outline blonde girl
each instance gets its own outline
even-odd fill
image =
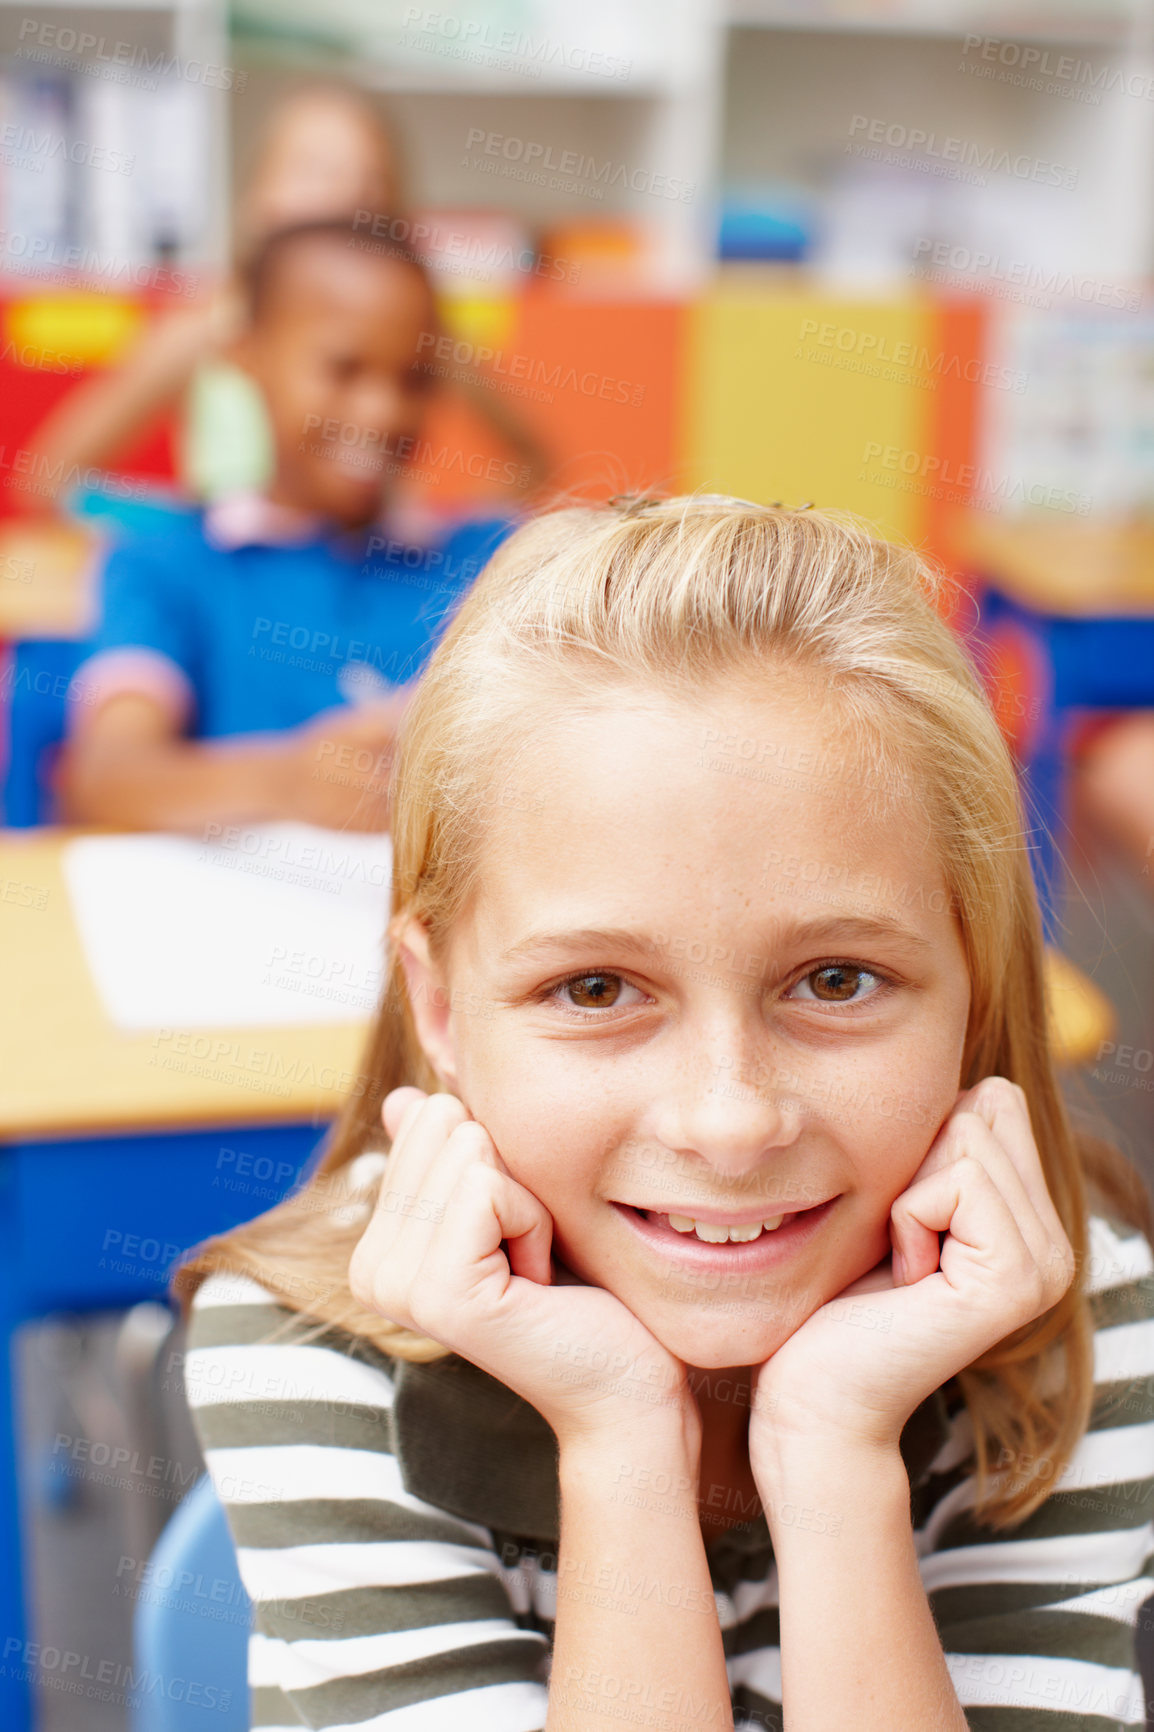
[[[1152,1261],[1140,1191],[1116,1157],[1070,1128],[1049,1057],[1040,928],[1013,767],[967,658],[934,609],[933,578],[917,558],[836,517],[709,496],[562,509],[523,526],[486,568],[434,655],[403,725],[395,771],[389,977],[360,1078],[314,1180],[288,1202],[203,1249],[181,1278],[191,1306],[188,1394],[257,1612],[250,1661],[255,1724],[413,1732],[594,1732],[614,1720],[661,1729],[786,1726],[789,1732],[1097,1732],[1145,1723],[1132,1639],[1147,1580],[1154,1492]]]

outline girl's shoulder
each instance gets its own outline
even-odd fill
[[[1056,1535],[1058,1516],[1064,1512],[1085,1525],[1088,1494],[1104,1520],[1133,1519],[1136,1507],[1142,1520],[1154,1518],[1154,1249],[1142,1229],[1100,1209],[1088,1219],[1083,1283],[1092,1329],[1092,1406],[1086,1431],[1037,1516],[1028,1519],[1022,1533],[1038,1528]],[[955,1518],[966,1525],[974,1491],[974,1435],[967,1403],[955,1378],[939,1392],[937,1448],[916,1489],[915,1510],[932,1546],[963,1543]],[[1126,1488],[1121,1515],[1106,1506],[1119,1495],[1119,1488]],[[1043,1461],[1018,1463],[1023,1468],[1047,1465]]]
[[[396,1488],[430,1508],[485,1529],[556,1542],[560,1526],[555,1435],[537,1410],[477,1366],[450,1353],[426,1363],[390,1357],[370,1341],[295,1310],[279,1296],[247,1275],[215,1271],[194,1294],[188,1326],[184,1389],[204,1451],[297,1444],[389,1453],[396,1461]]]
[[[222,1313],[228,1309],[253,1305],[266,1306],[277,1306],[281,1303],[270,1290],[251,1277],[232,1270],[222,1269],[208,1275],[196,1289],[191,1302],[190,1314],[200,1319],[209,1312]]]
[[[1154,1436],[1154,1248],[1141,1228],[1099,1212],[1090,1218],[1084,1283],[1093,1329],[1093,1365],[1094,1405],[1088,1432],[1106,1434],[1098,1438],[1098,1450],[1117,1455],[1126,1447],[1136,1447],[1140,1436],[1145,1443],[1143,1476],[1154,1476],[1154,1457],[1148,1440]]]
[[[1107,1320],[1116,1306],[1102,1300],[1102,1295],[1127,1293],[1132,1300],[1144,1294],[1154,1299],[1154,1249],[1142,1229],[1100,1209],[1090,1216],[1088,1224],[1085,1281],[1085,1289],[1090,1300],[1096,1326]],[[1148,1314],[1154,1313],[1154,1303]]]
[[[188,1317],[184,1371],[185,1395],[202,1437],[209,1442],[238,1444],[256,1439],[294,1443],[323,1440],[351,1447],[382,1448],[382,1436],[390,1431],[394,1389],[393,1362],[372,1345],[298,1309],[248,1275],[224,1270],[211,1273],[194,1293]]]

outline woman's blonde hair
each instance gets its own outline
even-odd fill
[[[1076,1255],[1079,1278],[1056,1307],[994,1348],[959,1376],[972,1421],[981,1518],[997,1527],[1019,1521],[1045,1499],[1087,1425],[1092,1393],[1090,1310],[1084,1288],[1088,1179],[1120,1213],[1145,1224],[1143,1195],[1106,1146],[1075,1136],[1060,1098],[1048,1038],[1041,927],[1014,767],[985,695],[963,649],[936,608],[939,579],[913,551],[878,541],[859,524],[830,513],[765,507],[713,495],[562,508],[530,521],[505,542],[468,595],[433,655],[403,723],[392,783],[393,915],[423,922],[435,957],[474,896],[486,825],[539,714],[560,706],[604,706],[626,684],[692,697],[713,682],[761,677],[784,662],[819,680],[867,748],[880,788],[914,784],[927,812],[961,931],[972,988],[961,1086],[998,1074],[1024,1089],[1050,1192]],[[404,1083],[434,1092],[440,1085],[419,1044],[396,951],[361,1068],[361,1085],[340,1114],[313,1180],[288,1201],[205,1246],[176,1279],[185,1302],[205,1273],[222,1267],[251,1275],[295,1308],[366,1338],[397,1359],[431,1360],[450,1351],[359,1307],[348,1290],[348,1259],[366,1224],[369,1203],[349,1180],[350,1162],[387,1144],[380,1124],[383,1097]],[[1005,1460],[1026,1465],[1012,1479],[993,1470]]]

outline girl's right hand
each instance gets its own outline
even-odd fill
[[[393,1142],[373,1217],[352,1255],[348,1280],[357,1302],[406,1328],[436,1340],[511,1388],[540,1412],[563,1444],[645,1427],[660,1415],[692,1430],[701,1423],[683,1366],[609,1291],[580,1284],[550,1258],[553,1220],[538,1198],[512,1178],[487,1132],[455,1096],[402,1087],[387,1096],[382,1117]]]

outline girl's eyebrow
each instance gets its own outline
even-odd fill
[[[529,959],[543,953],[603,946],[607,949],[626,949],[651,954],[655,946],[653,940],[627,928],[583,928],[563,931],[532,934],[500,953],[502,961]]]
[[[689,940],[688,933],[678,942],[677,934],[659,933],[648,935],[625,928],[605,928],[595,927],[531,934],[501,953],[501,961],[525,960],[543,954],[603,947],[607,950],[630,951],[652,957],[655,950],[682,951]],[[783,922],[775,934],[774,947],[795,943],[843,940],[879,940],[903,943],[922,952],[934,948],[928,937],[902,921],[885,915],[869,916],[846,912],[811,922],[799,921]]]

